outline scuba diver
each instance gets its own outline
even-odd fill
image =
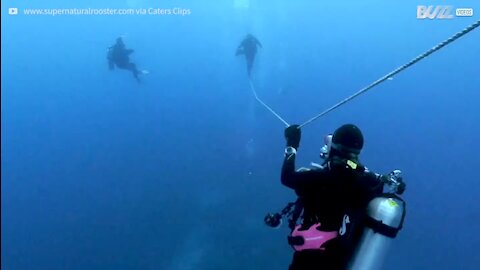
[[[257,53],[257,46],[262,47],[261,43],[259,42],[257,38],[250,34],[248,34],[243,40],[236,50],[236,56],[244,54],[247,62],[247,72],[249,77],[250,77],[256,53]]]
[[[288,241],[295,251],[289,270],[330,269],[328,270],[347,269],[353,258],[357,247],[364,239],[362,234],[367,225],[375,223],[378,227],[372,235],[386,230],[390,233],[382,221],[370,220],[366,213],[372,199],[383,195],[384,184],[390,187],[398,194],[402,194],[406,186],[402,179],[400,170],[396,170],[386,175],[377,174],[370,171],[359,162],[359,155],[363,147],[364,141],[362,133],[356,125],[346,124],[336,129],[333,135],[328,135],[325,140],[326,145],[322,148],[321,157],[326,160],[322,165],[316,164],[316,168],[310,169],[302,168],[295,171],[295,157],[300,144],[301,132],[299,125],[291,125],[285,129],[285,137],[287,142],[284,161],[281,174],[281,183],[295,191],[298,197],[296,203],[290,203],[279,213],[266,215],[265,222],[272,227],[278,227],[281,223],[281,217],[289,217],[289,225],[291,232]],[[372,269],[364,266],[355,266],[351,269]],[[400,230],[405,216],[403,211],[402,223],[392,235]],[[370,245],[370,249],[375,251],[379,247]],[[301,216],[301,223],[296,223]]]
[[[136,80],[140,83],[139,74],[146,74],[149,72],[145,71],[138,70],[135,64],[131,62],[129,58],[130,54],[134,52],[134,50],[125,48],[125,45],[121,37],[116,39],[116,43],[112,46],[108,48],[107,55],[108,64],[110,70],[114,70],[115,66],[120,69],[125,69],[131,71]]]

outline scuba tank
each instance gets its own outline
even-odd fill
[[[405,201],[393,193],[389,193],[373,199],[369,204],[367,208],[367,216],[366,225],[363,234],[350,263],[349,270],[376,270],[381,269],[389,247],[400,230],[402,229],[406,213],[406,205]],[[398,188],[397,178],[392,177],[389,182]],[[399,177],[400,172],[398,171],[395,177]],[[395,187],[395,192],[400,193],[397,190]]]

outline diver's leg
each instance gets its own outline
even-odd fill
[[[336,260],[335,256],[330,256],[321,251],[317,250],[305,250],[301,251],[297,251],[294,253],[291,265],[289,266],[289,270],[315,270],[319,269],[338,270],[345,270],[345,267],[339,265],[339,264]]]
[[[294,252],[293,256],[292,261],[288,269],[291,270],[303,270],[305,269],[305,265],[303,257],[301,252]]]
[[[247,62],[247,71],[249,77],[251,75],[251,71],[253,67],[254,57],[248,57],[246,58]]]
[[[134,63],[130,63],[129,66],[129,70],[131,70],[133,75],[137,81],[140,81],[138,76],[141,72],[139,71]]]

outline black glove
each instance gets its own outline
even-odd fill
[[[286,128],[284,133],[287,143],[287,147],[292,147],[296,149],[298,149],[301,137],[301,130],[299,125],[290,125],[290,126]]]
[[[396,193],[400,195],[402,195],[404,192],[406,188],[406,186],[405,182],[401,181],[399,181],[399,183],[397,187],[397,191]]]
[[[390,185],[394,184],[394,187],[395,193],[400,195],[404,193],[406,186],[405,182],[403,182],[402,172],[399,170],[395,170],[385,176],[382,176],[382,181],[387,184]]]

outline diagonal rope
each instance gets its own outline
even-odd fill
[[[256,100],[263,106],[268,110],[281,121],[288,127],[289,125],[285,120],[270,107],[259,98],[256,92],[255,88],[251,79],[250,77],[249,80],[250,87],[253,93]]]
[[[323,116],[344,104],[350,101],[390,78],[399,73],[423,59],[427,57],[431,54],[437,51],[468,33],[476,28],[480,25],[480,19],[474,23],[446,40],[445,40],[429,50],[422,54],[418,56],[406,64],[396,69],[364,88],[329,108],[317,115],[308,120],[304,123],[300,125],[300,128],[310,123]]]

